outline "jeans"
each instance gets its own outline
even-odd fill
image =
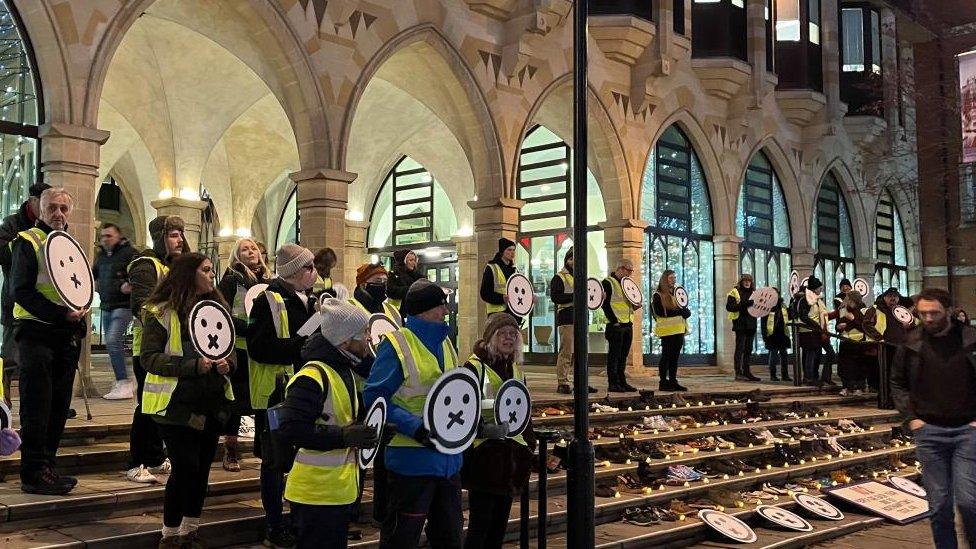
[[[819,380],[825,382],[830,381],[832,374],[832,365],[836,360],[836,354],[828,342],[820,342],[819,335],[814,335],[818,342],[814,344],[805,341],[801,345],[803,359],[804,381],[815,381]],[[820,370],[821,356],[821,350],[823,350],[825,355],[823,370]]]
[[[280,526],[283,521],[283,502],[285,482],[283,471],[273,467],[271,461],[262,455],[268,449],[260,448],[260,439],[259,434],[264,432],[267,427],[267,410],[255,410],[255,456],[262,458],[260,470],[260,484],[262,505],[265,511],[267,523],[270,529]]]
[[[788,348],[782,348],[780,349],[768,349],[768,362],[770,378],[776,378],[776,368],[778,362],[781,367],[781,372],[784,379],[789,377]]]
[[[388,511],[381,529],[380,549],[400,549],[417,547],[425,521],[428,544],[431,549],[460,549],[462,545],[462,527],[463,523],[460,474],[447,478],[428,476],[406,476],[387,471],[387,483],[389,496]]]
[[[661,382],[668,381],[677,382],[676,375],[678,366],[678,362],[685,338],[684,334],[678,334],[676,335],[661,337],[662,352],[659,363],[659,375]]]
[[[734,367],[736,376],[742,376],[749,375],[755,332],[741,331],[736,331],[735,336]]]
[[[126,331],[133,318],[131,309],[126,306],[114,309],[102,311],[103,320],[102,321],[105,328],[105,342],[115,376],[117,381],[122,381],[128,378],[125,356],[124,341]]]
[[[976,547],[976,427],[969,425],[953,428],[927,424],[913,432],[917,445],[916,453],[922,464],[922,478],[931,512],[930,522],[936,549],[957,549],[954,506],[958,506],[961,513],[966,538],[971,546]]]
[[[163,441],[158,424],[148,415],[142,413],[141,406],[144,386],[147,373],[142,367],[138,356],[133,356],[133,371],[137,382],[136,405],[133,414],[130,430],[130,460],[127,469],[144,465],[148,467],[156,467],[162,464],[166,457],[163,445]]]
[[[169,527],[179,527],[184,517],[200,518],[207,491],[210,471],[216,452],[221,425],[208,416],[203,431],[186,426],[159,424],[160,430],[167,447],[172,467],[165,489],[163,515],[163,525]]]
[[[605,336],[608,342],[607,366],[608,382],[611,387],[618,387],[626,384],[626,377],[625,372],[627,359],[629,355],[633,336],[633,326],[630,322],[625,324],[607,325],[605,331]]]
[[[464,543],[464,549],[501,549],[504,541],[513,500],[512,496],[495,494],[473,490],[469,490],[469,521]]]
[[[348,544],[347,535],[352,514],[352,505],[310,505],[291,502],[292,521],[296,529],[298,549],[333,549],[346,548]]]
[[[559,342],[560,347],[556,363],[557,384],[561,385],[569,385],[571,376],[574,347],[573,324],[558,326]]]

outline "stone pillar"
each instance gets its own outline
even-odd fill
[[[457,236],[452,239],[455,245],[458,261],[458,282],[457,297],[458,308],[457,321],[458,337],[457,341],[459,354],[463,356],[467,354],[479,336],[479,293],[481,270],[478,260],[476,240],[474,236]]]
[[[41,147],[41,169],[43,181],[55,187],[61,187],[71,193],[73,206],[68,222],[69,231],[87,250],[94,241],[97,190],[100,184],[98,179],[100,147],[109,138],[109,132],[88,127],[57,123],[49,123],[40,127],[39,132]],[[91,378],[90,354],[90,336],[83,342],[79,365],[80,375],[77,380],[76,394],[80,394],[80,384],[83,378],[90,397],[98,397],[99,393],[93,386]]]
[[[838,0],[821,0],[821,36],[823,79],[823,92],[827,99],[826,110],[826,120],[831,124],[840,122],[843,115],[840,96],[839,33],[838,11]]]
[[[713,239],[714,247],[714,268],[715,288],[714,292],[716,364],[721,371],[730,374],[734,372],[734,353],[735,341],[731,322],[726,315],[725,306],[728,292],[737,284],[741,274],[739,259],[741,238],[736,235],[715,235]]]
[[[191,250],[197,251],[202,228],[202,213],[207,206],[206,202],[199,200],[193,200],[177,197],[164,198],[150,201],[151,206],[156,209],[158,215],[178,216],[184,220],[185,226],[185,236]]]
[[[748,58],[753,70],[751,78],[753,95],[752,106],[759,107],[763,99],[772,88],[767,82],[766,37],[765,0],[747,0],[747,14]]]
[[[500,197],[498,198],[485,198],[467,203],[473,212],[474,234],[473,238],[476,252],[475,263],[475,278],[469,280],[462,277],[459,283],[475,285],[474,294],[478,296],[483,268],[494,256],[498,250],[498,239],[502,237],[517,241],[519,222],[519,213],[524,201],[515,199]],[[474,333],[480,333],[484,326],[486,311],[485,303],[476,297],[477,308],[475,313],[477,320]]]
[[[890,130],[899,127],[898,110],[898,99],[901,92],[899,88],[899,79],[897,58],[899,54],[896,31],[896,16],[890,8],[885,7],[880,10],[881,55],[883,82],[883,95],[884,117]],[[888,131],[889,141],[893,141],[898,137],[898,132]]]
[[[816,250],[812,248],[793,248],[791,256],[792,266],[792,270],[797,271],[801,280],[812,275],[815,261]]]
[[[219,236],[215,238],[215,244],[217,248],[217,252],[221,263],[221,272],[230,266],[230,256],[239,237],[235,236]],[[218,272],[218,279],[223,274]]]
[[[608,221],[600,225],[604,230],[604,237],[608,258],[608,272],[614,272],[622,259],[628,259],[632,261],[635,271],[630,277],[643,289],[644,265],[643,251],[644,231],[649,222],[638,219],[622,219],[620,220]],[[643,333],[643,319],[650,305],[651,295],[645,295],[645,302],[643,307],[635,312],[633,341],[631,347],[631,351],[627,361],[627,373],[632,376],[646,377],[649,373],[644,370],[643,355],[643,342],[652,335]]]
[[[348,188],[358,175],[354,173],[325,168],[317,168],[294,173],[289,176],[297,185],[297,206],[300,223],[299,243],[314,252],[325,247],[330,247],[337,253],[337,263],[333,271],[340,273],[344,272],[345,264],[344,254],[340,252],[346,244],[346,215],[348,199]]]
[[[369,222],[345,220],[345,226],[343,246],[336,252],[339,261],[332,271],[334,282],[342,282],[350,291],[350,297],[356,285],[355,281],[357,268],[370,260],[367,251],[367,241]]]

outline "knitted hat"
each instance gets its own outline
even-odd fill
[[[406,315],[417,315],[425,312],[447,303],[447,296],[443,289],[426,279],[419,279],[410,286],[407,292],[402,307]]]
[[[518,323],[512,315],[506,314],[493,314],[488,317],[483,334],[482,338],[485,343],[489,342],[495,333],[503,327],[510,326],[518,330],[520,330]]]
[[[811,275],[808,279],[806,285],[807,288],[814,291],[821,288],[823,285],[821,281],[816,277]]]
[[[889,295],[893,295],[897,297],[900,297],[900,293],[898,289],[894,287],[890,287],[882,294],[882,298]]]
[[[498,240],[498,250],[499,254],[504,252],[507,249],[515,246],[515,242],[509,239],[503,237]]]
[[[384,266],[379,264],[366,263],[357,268],[356,282],[357,286],[365,285],[367,280],[373,276],[381,274],[388,274]]]
[[[840,281],[838,288],[842,287],[846,285],[847,286],[852,287],[852,284],[850,280],[846,278],[845,278]]]
[[[29,196],[34,197],[40,197],[43,191],[51,188],[51,186],[45,183],[35,183],[28,188]]]
[[[183,237],[182,252],[186,253],[190,252],[190,248],[185,236],[185,225],[184,221],[181,217],[173,215],[162,215],[155,218],[149,222],[148,227],[149,233],[153,243],[153,250],[158,258],[164,260],[169,255],[166,246],[166,235],[175,230],[179,231]]]
[[[309,250],[301,246],[290,243],[286,243],[280,247],[276,253],[275,261],[277,274],[283,278],[287,278],[295,274],[302,268],[313,265],[314,257],[313,253]]]
[[[322,301],[320,312],[321,321],[320,330],[322,334],[333,346],[337,346],[364,333],[368,320],[368,316],[364,310],[343,300],[335,298],[329,298]]]

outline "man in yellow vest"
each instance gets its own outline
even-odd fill
[[[354,305],[362,309],[369,315],[379,313],[385,314],[398,325],[402,325],[402,320],[399,308],[393,305],[387,298],[388,273],[384,266],[380,264],[367,263],[360,266],[357,270],[356,282],[357,286],[353,292],[353,296],[349,301]]]
[[[605,297],[602,309],[607,319],[605,334],[608,343],[607,364],[608,392],[633,392],[639,389],[627,383],[625,371],[627,359],[632,345],[634,311],[639,307],[634,305],[626,298],[621,285],[621,280],[632,275],[634,271],[633,261],[627,259],[621,259],[616,269],[602,282]]]
[[[836,360],[836,354],[830,344],[827,327],[829,312],[822,299],[823,283],[814,276],[810,275],[797,303],[798,343],[802,352],[803,368],[804,375],[803,384],[810,386],[837,385],[831,380],[832,370],[832,365]],[[814,298],[812,304],[805,296],[805,292],[810,292]],[[824,363],[822,372],[820,369],[821,359]],[[820,356],[823,350],[824,356]]]
[[[734,362],[735,380],[755,382],[761,380],[751,373],[751,364],[753,345],[757,329],[757,320],[748,313],[748,309],[753,303],[751,296],[755,289],[753,276],[747,273],[742,274],[738,283],[728,294],[726,304],[727,317],[732,323],[732,328],[735,338]]]
[[[574,250],[571,246],[565,255],[563,268],[553,277],[550,283],[550,298],[556,306],[556,322],[559,338],[559,351],[556,363],[557,387],[557,393],[564,394],[573,394],[570,382],[574,349],[573,330],[573,294],[574,280],[573,276],[574,256]],[[589,393],[595,393],[596,389],[588,386]]]
[[[142,330],[141,319],[144,302],[167,273],[169,264],[180,255],[191,251],[184,234],[185,224],[179,216],[164,216],[155,217],[148,225],[149,234],[152,241],[152,249],[144,252],[127,266],[128,281],[122,285],[122,291],[129,294],[130,308],[133,314],[133,328],[132,359],[134,375],[137,383],[136,402],[130,429],[130,456],[126,471],[126,478],[132,482],[149,484],[158,482],[153,472],[168,474],[170,466],[165,454],[161,435],[156,422],[142,412],[142,397],[147,374],[140,361]]]
[[[278,436],[299,449],[287,480],[284,495],[290,504],[297,535],[297,547],[312,549],[345,547],[349,525],[354,513],[359,493],[361,476],[356,457],[358,449],[375,447],[378,442],[375,429],[358,421],[361,414],[354,373],[362,365],[367,364],[366,327],[369,316],[359,308],[340,299],[326,299],[322,305],[320,330],[310,336],[301,352],[305,364],[289,382],[283,404],[278,407]],[[392,425],[384,433],[387,443],[394,433]]]
[[[498,251],[492,260],[488,262],[484,270],[479,293],[481,298],[486,304],[488,315],[500,312],[507,312],[521,322],[522,318],[512,313],[507,305],[507,286],[508,278],[517,271],[514,262],[516,251],[516,243],[508,238],[500,238],[498,242]]]
[[[14,301],[14,337],[18,347],[20,375],[21,469],[21,488],[23,492],[50,495],[63,495],[71,491],[78,482],[72,477],[59,475],[55,468],[55,459],[67,418],[72,396],[73,383],[86,327],[85,320],[88,310],[74,311],[63,305],[46,266],[45,245],[49,233],[56,230],[67,230],[67,219],[72,209],[72,197],[62,188],[50,188],[41,194],[39,218],[34,228],[21,232],[13,243],[10,290]]]
[[[318,299],[322,294],[327,294],[333,297],[336,296],[331,275],[331,271],[335,266],[337,262],[337,257],[335,251],[327,247],[321,249],[314,254],[314,264],[317,274],[317,278],[312,288],[312,295]]]

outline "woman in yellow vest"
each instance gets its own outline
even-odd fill
[[[791,345],[790,337],[786,324],[790,318],[781,294],[776,306],[770,313],[761,320],[761,326],[764,345],[768,352],[768,362],[771,381],[792,381],[789,375],[788,352]],[[776,364],[780,363],[781,373],[781,378],[776,376]]]
[[[687,388],[679,384],[676,378],[678,363],[687,328],[687,320],[691,314],[689,309],[678,304],[674,294],[676,283],[676,273],[672,270],[665,270],[662,274],[652,299],[653,327],[654,334],[661,339],[662,351],[659,363],[659,391],[687,391]]]
[[[189,333],[187,316],[195,304],[202,300],[212,300],[226,305],[221,294],[214,287],[215,272],[211,261],[203,254],[189,253],[175,259],[168,274],[147,299],[142,312],[143,324],[141,362],[147,373],[141,409],[158,423],[172,466],[167,485],[163,508],[163,526],[159,548],[199,547],[198,529],[209,478],[210,469],[233,395],[228,375],[235,369],[235,358],[233,354],[226,359],[215,361],[200,357],[196,352]]]
[[[882,336],[876,328],[876,323],[879,318],[876,309],[866,307],[860,293],[855,290],[851,290],[846,293],[838,313],[836,324],[836,331],[846,338],[840,341],[838,356],[838,372],[843,384],[840,396],[847,396],[848,394],[861,395],[866,386],[869,368],[877,368],[878,347],[875,343],[881,340]]]
[[[502,547],[514,497],[520,494],[529,477],[531,461],[536,443],[530,422],[522,435],[512,438],[476,440],[475,445],[464,453],[461,476],[463,487],[468,490],[469,504],[468,529],[465,538],[465,547],[490,549]],[[474,371],[478,378],[483,380],[483,400],[492,400],[503,383],[510,379],[525,379],[522,370],[522,341],[520,329],[514,318],[508,315],[492,315],[487,321],[482,339],[475,343],[473,353],[464,366]],[[483,421],[493,422],[494,410],[486,408],[483,412]]]
[[[317,273],[317,278],[311,290],[312,295],[317,299],[324,294],[328,294],[329,296],[336,297],[336,293],[331,275],[331,272],[337,263],[337,257],[335,251],[331,248],[326,247],[319,250],[314,254],[313,263]]]
[[[236,397],[233,411],[223,431],[225,452],[222,468],[231,472],[239,472],[237,437],[240,429],[241,415],[250,413],[248,378],[248,369],[244,367],[248,362],[246,339],[248,331],[248,317],[244,303],[245,294],[253,285],[270,282],[271,274],[255,241],[249,238],[242,238],[236,242],[229,259],[229,266],[221,278],[218,287],[226,302],[230,304],[237,338],[235,345],[236,349],[236,363],[242,366],[236,369],[231,379]]]

